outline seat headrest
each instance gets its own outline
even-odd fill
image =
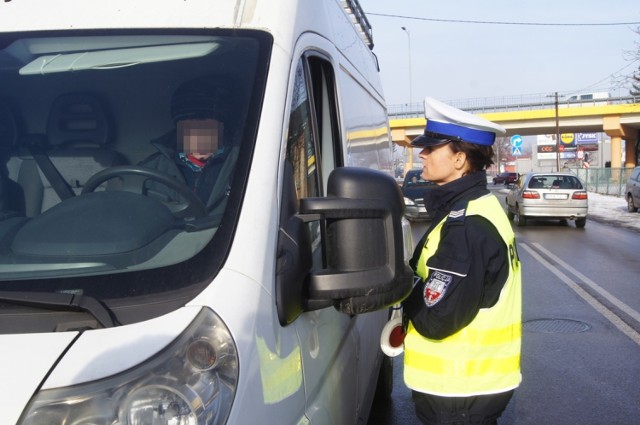
[[[84,93],[70,93],[59,96],[53,103],[48,117],[47,132],[51,146],[63,146],[78,145],[101,146],[107,145],[113,136],[110,118],[103,102],[95,95]]]

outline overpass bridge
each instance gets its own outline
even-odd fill
[[[611,168],[630,168],[636,165],[640,140],[640,97],[623,97],[593,100],[586,102],[562,102],[553,100],[547,101],[487,106],[450,104],[461,109],[502,125],[507,130],[506,137],[514,135],[541,135],[571,133],[590,133],[605,132],[611,139]],[[389,105],[389,118],[393,142],[407,148],[413,139],[423,133],[426,123],[423,106],[419,103],[408,107],[404,105]],[[624,154],[624,164],[622,164],[622,140],[626,140],[626,148]]]

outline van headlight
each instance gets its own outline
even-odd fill
[[[75,386],[41,391],[33,398],[19,425],[217,425],[225,423],[230,411],[238,382],[238,362],[237,349],[228,329],[217,315],[205,307],[185,331],[165,349],[145,362],[129,370],[108,378]]]

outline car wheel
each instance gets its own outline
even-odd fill
[[[506,203],[506,214],[509,221],[513,221],[514,217],[514,214],[511,210],[508,203]]]
[[[586,218],[579,218],[575,220],[575,224],[577,228],[584,228],[586,224]]]
[[[518,209],[514,216],[515,218],[515,222],[518,227],[522,227],[526,226],[527,220],[525,216],[521,214],[519,210]]]
[[[631,195],[628,195],[627,198],[627,206],[628,212],[636,212],[638,211],[638,207],[636,207],[634,203],[633,198]]]

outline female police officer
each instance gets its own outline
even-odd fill
[[[425,193],[425,203],[433,223],[416,247],[412,262],[417,284],[403,304],[408,331],[404,343],[404,380],[412,390],[417,416],[426,424],[496,424],[520,381],[521,311],[521,271],[512,228],[497,198],[488,191],[485,168],[492,164],[492,147],[497,133],[504,134],[505,130],[500,126],[427,97],[425,101],[426,130],[411,145],[424,148],[420,154],[423,164],[422,177],[436,183],[437,187]]]

